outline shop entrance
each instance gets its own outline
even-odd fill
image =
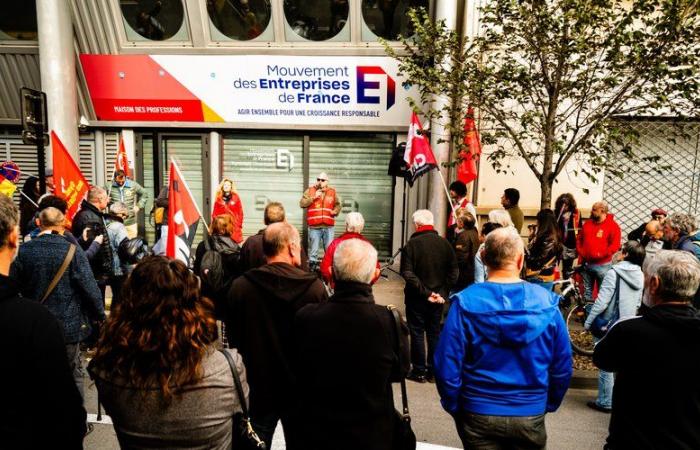
[[[208,134],[160,133],[136,133],[136,150],[143,156],[135,160],[143,162],[137,169],[138,178],[149,193],[150,199],[146,207],[145,220],[140,224],[141,230],[145,235],[150,245],[155,243],[156,229],[152,212],[155,198],[165,190],[163,195],[167,195],[168,179],[168,172],[171,159],[175,160],[181,171],[199,208],[206,220],[210,210],[209,185],[208,166],[209,168]],[[194,245],[201,241],[204,235],[204,224],[200,223],[194,241]]]

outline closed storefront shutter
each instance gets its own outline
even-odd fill
[[[345,215],[350,212],[360,212],[365,220],[364,235],[372,242],[381,257],[388,257],[391,253],[391,229],[393,213],[392,207],[393,191],[392,178],[386,174],[394,143],[393,135],[364,135],[344,137],[310,137],[310,151],[309,172],[310,182],[314,182],[320,172],[326,172],[329,177],[329,184],[334,187],[341,197],[343,206],[341,214],[336,218],[336,237],[344,231]]]
[[[287,221],[296,227],[301,231],[304,211],[298,204],[304,189],[303,170],[303,136],[255,136],[243,134],[223,136],[223,176],[233,179],[242,202],[244,212],[243,235],[247,237],[257,233],[264,226],[263,217],[265,206],[270,202],[281,202],[285,209]]]
[[[606,175],[604,185],[604,196],[623,231],[623,236],[650,219],[651,209],[662,208],[670,212],[684,212],[697,215],[699,211],[698,199],[700,190],[700,124],[687,124],[680,130],[672,122],[644,120],[626,122],[626,126],[634,128],[639,134],[639,140],[634,147],[634,152],[641,157],[659,156],[658,163],[643,163],[633,167],[622,178]],[[670,166],[670,170],[659,173],[652,169],[663,166]]]

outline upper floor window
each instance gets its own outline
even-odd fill
[[[273,28],[269,27],[271,18],[271,7],[270,0],[207,0],[207,9],[210,21],[213,40],[223,40],[230,39],[239,41],[258,40],[270,41],[274,39]]]
[[[350,27],[348,26],[349,6],[348,0],[284,0],[284,12],[287,24],[286,40],[291,41],[301,41],[305,40],[316,41],[350,41]]]
[[[429,6],[429,0],[362,0],[362,13],[363,17],[362,36],[362,41],[376,41],[378,37],[390,40],[397,40],[399,35],[407,37],[414,34],[407,13],[410,8],[424,7],[427,10]]]
[[[135,41],[152,40],[156,41],[171,40],[188,40],[187,30],[184,24],[184,8],[181,0],[120,0],[120,5],[123,17],[126,22],[126,33],[129,40]]]
[[[37,18],[35,1],[15,1],[13,2],[4,2],[2,8],[2,13],[0,13],[0,40],[25,40],[36,41],[38,37],[37,30]]]

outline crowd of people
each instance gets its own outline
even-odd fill
[[[591,306],[583,326],[595,330],[604,321],[604,332],[597,338],[593,360],[600,369],[598,397],[588,406],[612,416],[606,448],[700,448],[700,385],[696,380],[700,362],[700,319],[694,306],[700,284],[700,236],[694,216],[657,210],[622,243],[620,227],[604,201],[595,202],[585,222],[572,194],[559,195],[552,209],[539,210],[525,240],[521,234],[525,221],[517,189],[505,189],[500,208],[489,212],[481,226],[464,184],[454,181],[449,189],[454,206],[444,238],[436,228],[431,210],[413,212],[414,231],[401,250],[400,273],[403,278],[406,320],[397,327],[392,310],[376,304],[372,287],[381,273],[377,251],[364,235],[364,216],[356,212],[346,214],[343,234],[335,238],[335,220],[341,210],[340,197],[324,172],[302,195],[299,206],[307,211],[309,254],[280,202],[267,203],[260,232],[243,239],[243,209],[233,179],[222,179],[205,239],[197,245],[191,265],[154,254],[132,228],[148,194],[120,172],[110,187],[92,187],[72,221],[68,220],[66,201],[53,195],[37,196],[35,210],[23,205],[21,216],[11,199],[0,195],[0,345],[5,351],[8,370],[0,371],[6,407],[0,413],[0,448],[80,448],[87,431],[84,390],[86,383],[80,345],[95,348],[87,369],[113,422],[120,445],[126,448],[234,448],[241,420],[249,419],[254,432],[269,450],[277,424],[281,422],[287,448],[303,450],[396,449],[397,414],[391,383],[406,379],[419,383],[433,382],[465,448],[546,448],[545,415],[560,408],[572,376],[572,352],[554,281],[579,275]],[[38,408],[52,417],[49,421],[34,421],[31,413]],[[113,294],[108,309],[104,299],[107,285]],[[156,208],[168,207],[159,194]]]

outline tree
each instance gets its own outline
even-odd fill
[[[415,35],[400,38],[400,50],[385,43],[386,52],[399,61],[400,71],[421,93],[420,103],[411,99],[414,109],[421,111],[426,104],[425,116],[445,124],[455,155],[463,149],[461,124],[467,104],[478,108],[482,115],[481,137],[484,143],[493,147],[489,160],[497,171],[507,171],[509,158],[522,158],[541,184],[541,208],[550,207],[553,183],[568,163],[578,162],[575,170],[595,182],[604,169],[618,177],[639,164],[657,172],[666,169],[658,165],[659,155],[637,155],[633,149],[638,133],[619,118],[638,116],[663,115],[682,119],[697,119],[700,108],[700,2],[696,0],[636,0],[627,2],[600,0],[486,0],[480,11],[481,32],[474,38],[461,37],[456,31],[447,29],[443,21],[433,22],[424,10],[412,10],[409,14]],[[431,107],[431,98],[448,94],[451,103],[440,110]]]

